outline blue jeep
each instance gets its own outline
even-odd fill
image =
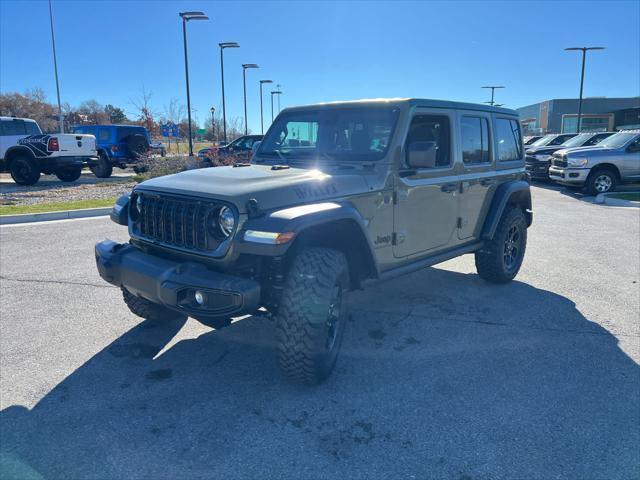
[[[99,178],[108,178],[112,173],[113,167],[125,168],[129,165],[136,165],[141,158],[149,153],[150,147],[149,133],[145,127],[132,125],[79,125],[73,127],[73,132],[80,134],[90,134],[95,136],[99,160],[89,163],[89,169]]]

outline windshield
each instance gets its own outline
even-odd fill
[[[546,135],[538,140],[532,144],[531,145],[532,147],[545,146],[547,145],[557,137],[557,135]]]
[[[639,135],[635,132],[619,132],[601,141],[598,145],[611,148],[618,148],[623,146],[629,141],[633,139]]]
[[[580,134],[576,136],[571,138],[562,144],[563,147],[577,147],[583,145],[589,139],[592,137],[592,134]]]
[[[319,160],[371,161],[383,158],[387,151],[398,116],[398,110],[394,108],[359,108],[320,108],[287,112],[280,115],[264,137],[258,152],[258,156],[273,157],[283,159],[292,157]]]

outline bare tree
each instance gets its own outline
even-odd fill
[[[157,125],[154,119],[156,114],[152,109],[150,102],[152,96],[152,92],[147,92],[146,88],[143,85],[141,96],[130,99],[130,103],[136,110],[135,114],[139,123],[146,127],[150,134],[152,133],[156,133]]]

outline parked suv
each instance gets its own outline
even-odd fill
[[[560,184],[577,188],[584,188],[592,195],[612,191],[619,183],[640,181],[640,129],[619,132],[605,139],[593,147],[561,150],[554,153],[549,173],[551,179]]]
[[[145,127],[132,125],[82,125],[73,127],[74,133],[82,133],[94,135],[97,140],[98,159],[88,165],[97,178],[107,178],[111,176],[114,166],[124,169],[129,165],[136,165],[143,156],[150,152],[150,141],[148,132]]]
[[[258,147],[250,164],[187,171],[142,182],[116,202],[110,218],[129,229],[130,242],[121,244],[106,240],[95,245],[96,266],[103,279],[121,288],[124,300],[134,314],[155,321],[188,315],[217,328],[228,326],[230,317],[256,313],[263,306],[275,319],[278,361],[282,371],[293,381],[319,383],[333,370],[348,316],[349,291],[473,252],[478,275],[493,283],[512,281],[522,264],[532,215],[530,189],[526,179],[521,131],[516,111],[496,107],[434,100],[405,99],[343,102],[292,108],[281,111]]]
[[[582,133],[570,138],[560,145],[534,147],[526,149],[525,158],[526,167],[527,171],[533,179],[549,180],[549,169],[553,153],[561,149],[592,146],[614,134],[616,132],[600,132],[596,133],[592,132],[590,133]]]
[[[0,117],[0,172],[10,172],[13,179],[17,184],[27,186],[35,184],[39,179],[41,174],[55,174],[62,182],[73,182],[79,178],[84,165],[97,160],[96,143],[95,138],[91,135],[65,134],[43,134],[37,123],[33,120],[25,118],[5,117]]]

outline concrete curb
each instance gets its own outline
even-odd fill
[[[609,193],[599,194],[594,198],[594,203],[599,204],[604,204],[612,206],[633,207],[640,208],[640,202],[626,200],[622,199],[612,198],[609,196],[617,194],[615,193]]]
[[[17,224],[34,222],[69,219],[83,218],[108,215],[111,211],[113,207],[100,207],[102,208],[97,208],[70,210],[52,212],[34,213],[27,214],[5,215],[0,215],[0,225]]]

